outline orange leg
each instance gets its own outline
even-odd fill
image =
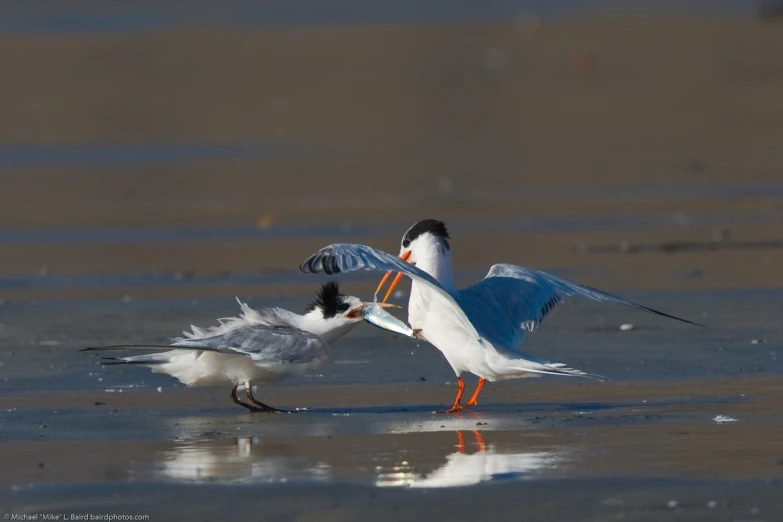
[[[470,400],[466,403],[466,407],[474,406],[478,404],[478,398],[486,382],[486,379],[480,378],[475,392]]]
[[[475,436],[477,445],[479,446],[479,451],[485,451],[486,449],[486,444],[484,440],[483,434],[480,431],[476,430],[472,430]]]
[[[458,452],[464,454],[466,451],[466,444],[465,437],[462,431],[457,431],[458,443]]]
[[[463,408],[461,404],[461,400],[464,393],[465,386],[464,381],[461,377],[458,377],[458,391],[453,407],[446,412],[449,413],[456,413],[462,411]]]

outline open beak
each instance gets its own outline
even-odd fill
[[[389,303],[363,302],[361,306],[355,308],[348,313],[346,317],[353,320],[362,320],[364,316],[365,310],[368,306],[376,305],[380,306],[384,308],[401,308],[401,306]]]
[[[382,301],[384,304],[388,299],[392,293],[395,287],[399,284],[400,280],[405,276],[401,272],[396,275]],[[381,281],[375,292],[376,296],[393,272],[394,271],[388,271],[384,276]],[[408,262],[413,252],[409,250],[399,256],[403,261]]]

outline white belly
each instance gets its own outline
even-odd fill
[[[438,307],[437,301],[429,299],[426,292],[417,291],[415,283],[409,302],[409,312],[408,319],[412,328],[419,328],[424,339],[441,351],[458,377],[466,371],[491,382],[535,376],[524,368],[531,362],[506,355],[509,350],[498,350],[487,338],[476,339],[474,334],[465,329],[465,325],[449,311]]]
[[[485,345],[468,334],[462,326],[451,314],[442,312],[429,301],[412,292],[409,304],[409,311],[408,320],[411,327],[421,329],[421,335],[424,339],[442,352],[457,376],[465,372],[471,373],[489,380],[494,381],[496,376],[485,360]]]
[[[242,384],[249,382],[253,385],[274,383],[283,380],[291,375],[304,372],[320,364],[320,359],[316,364],[300,365],[277,365],[273,367],[262,367],[258,365],[248,356],[224,354],[213,352],[199,352],[188,350],[172,350],[169,362],[150,366],[153,372],[171,375],[187,386],[212,386]]]

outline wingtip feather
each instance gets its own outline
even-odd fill
[[[686,319],[663,312],[647,307],[643,307],[644,309],[657,315],[671,319],[688,324],[695,326],[701,327],[702,328],[706,328],[706,326],[702,324]]]

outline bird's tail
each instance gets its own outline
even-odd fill
[[[500,374],[518,375],[519,372],[526,372],[536,374],[554,375],[563,376],[588,378],[602,381],[607,380],[602,376],[588,373],[568,367],[564,364],[560,363],[553,363],[541,360],[532,360],[524,358],[506,358],[497,353],[498,357],[491,360],[491,365],[496,372]]]
[[[520,369],[531,372],[551,375],[570,376],[583,377],[605,382],[605,377],[600,375],[587,373],[580,370],[567,367],[562,363],[557,363],[537,364],[533,363],[532,367],[522,366]]]

